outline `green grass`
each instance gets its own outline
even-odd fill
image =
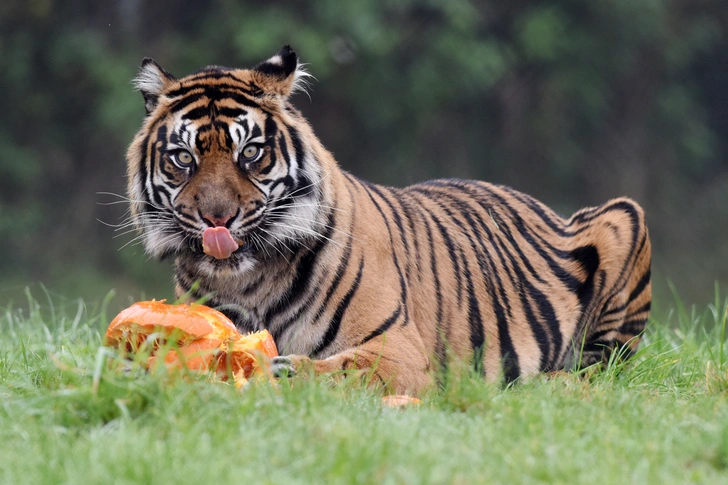
[[[726,344],[726,303],[718,299],[702,313],[681,308],[661,314],[650,326],[639,355],[627,365],[613,363],[606,371],[538,378],[507,388],[486,384],[466,371],[453,371],[447,378],[445,388],[424,396],[423,405],[396,411],[381,407],[381,393],[353,384],[333,385],[327,380],[293,379],[278,386],[260,385],[240,391],[226,384],[143,371],[134,365],[125,369],[101,343],[107,320],[103,307],[88,309],[80,302],[52,307],[52,300],[40,305],[30,297],[25,308],[6,308],[0,316],[0,482],[13,484],[214,483],[460,483],[728,483],[728,348]]]

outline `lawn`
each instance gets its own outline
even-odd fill
[[[42,303],[30,298],[25,305],[3,309],[0,319],[0,482],[10,484],[263,483],[389,483],[393,484],[554,483],[728,483],[728,348],[726,342],[726,303],[719,299],[700,311],[681,308],[656,312],[638,356],[627,365],[613,364],[603,371],[587,370],[582,377],[571,374],[537,378],[507,388],[486,384],[466,370],[452,370],[439,389],[423,397],[423,405],[397,410],[382,407],[380,391],[363,388],[354,380],[334,385],[330,380],[297,378],[274,385],[266,384],[240,389],[199,376],[195,378],[144,372],[135,366],[123,368],[110,350],[102,347],[102,336],[109,318],[103,307],[87,308],[83,302]]]

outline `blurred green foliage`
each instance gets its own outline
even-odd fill
[[[631,195],[646,207],[652,233],[658,289],[670,277],[685,297],[702,299],[717,279],[728,283],[728,248],[726,244],[728,171],[726,138],[728,103],[728,14],[721,0],[551,0],[545,1],[435,0],[281,2],[129,0],[4,0],[0,5],[0,89],[4,116],[0,117],[0,236],[7,246],[0,267],[4,287],[41,280],[64,294],[104,295],[111,285],[126,291],[169,295],[170,265],[149,262],[138,244],[119,250],[134,234],[113,240],[114,230],[98,222],[118,223],[125,204],[99,205],[120,200],[97,192],[124,193],[125,149],[144,115],[142,99],[129,84],[142,57],[151,56],[172,73],[182,76],[208,64],[250,66],[291,44],[317,78],[310,99],[301,94],[296,101],[344,168],[376,182],[400,185],[434,177],[468,177],[508,184],[535,196],[564,213],[620,195]]]

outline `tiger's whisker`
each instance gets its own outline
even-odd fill
[[[288,247],[277,235],[261,227],[259,229],[263,232],[267,234],[276,242],[280,244],[288,251],[293,255],[294,254],[295,254],[293,250]],[[275,245],[268,243],[275,249],[277,249]],[[281,255],[283,255],[282,252]]]
[[[289,229],[299,230],[312,235],[317,239],[323,239],[343,248],[348,246],[343,245],[339,242],[327,237],[320,233],[308,228],[297,226],[290,224],[285,224],[274,222],[273,224],[279,227],[283,227],[285,229]]]
[[[350,213],[343,209],[325,205],[321,204],[312,204],[297,203],[293,204],[287,204],[273,207],[267,210],[270,214],[278,210],[286,209],[290,208],[307,207],[318,207],[347,214]]]
[[[313,225],[318,225],[332,230],[344,235],[348,238],[354,240],[359,240],[349,233],[345,231],[324,223],[302,218],[289,215],[284,216],[274,216],[269,219],[274,222],[285,223],[284,218],[288,218],[292,219],[296,222],[304,224],[309,223]]]
[[[310,187],[316,186],[320,184],[326,179],[330,176],[333,171],[329,170],[326,174],[317,181],[313,182],[310,184],[306,186],[297,189],[287,194],[283,199],[290,198],[288,197],[293,198],[294,195],[303,190]]]
[[[273,238],[276,243],[280,244],[293,255],[294,253],[285,243],[277,238],[272,234],[264,229],[261,228],[262,231],[268,234]],[[278,252],[290,266],[291,262],[276,245],[264,239],[264,241],[268,242],[268,245]]]

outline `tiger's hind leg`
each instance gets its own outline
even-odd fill
[[[599,362],[608,363],[616,350],[620,359],[629,358],[635,353],[648,320],[651,303],[651,248],[643,211],[639,205],[629,199],[616,199],[602,206],[575,215],[572,219],[577,222],[577,227],[590,226],[589,232],[600,255],[600,265],[596,275],[598,289],[586,314],[581,331],[578,336],[582,339],[574,343],[577,356],[577,366],[582,368]]]

